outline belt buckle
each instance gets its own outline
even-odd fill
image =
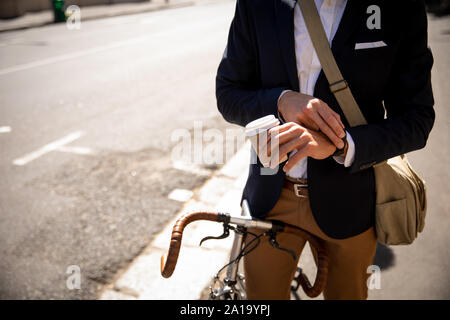
[[[305,184],[294,184],[294,192],[297,197],[306,198],[307,198],[307,196],[300,194],[300,190],[301,188],[305,188],[309,185]]]

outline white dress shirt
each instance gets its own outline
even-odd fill
[[[297,2],[294,9],[294,24],[295,46],[296,62],[299,80],[300,92],[306,94],[313,96],[315,85],[322,68],[312,43],[299,6]],[[315,0],[316,5],[330,45],[335,35],[344,12],[347,0]],[[355,151],[354,143],[349,133],[347,132],[348,149],[346,157],[333,157],[337,162],[347,167],[353,163]],[[307,178],[307,158],[303,158],[286,174],[293,178]],[[281,96],[288,90],[282,92]],[[297,151],[294,151],[290,154],[292,155]]]

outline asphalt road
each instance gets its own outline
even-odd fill
[[[68,30],[64,24],[0,34],[0,212],[0,298],[29,298],[38,299],[61,298],[96,298],[98,290],[135,257],[161,228],[181,208],[181,202],[167,199],[168,195],[175,188],[192,190],[201,185],[216,166],[201,166],[195,171],[180,170],[173,162],[171,150],[178,141],[171,138],[174,130],[183,128],[192,132],[196,121],[200,121],[204,129],[237,128],[223,121],[216,108],[214,93],[215,72],[225,47],[228,30],[234,11],[234,1],[218,1],[190,7],[84,22],[80,30]],[[81,269],[81,290],[69,290],[66,285],[67,268],[73,264]],[[231,153],[235,148],[230,144],[227,150]]]
[[[193,190],[202,184],[216,166],[190,166],[196,170],[186,171],[172,163],[171,150],[175,143],[171,138],[174,130],[184,128],[193,132],[194,121],[202,121],[204,129],[216,128],[222,131],[235,127],[225,123],[216,110],[214,94],[214,75],[225,45],[228,28],[234,11],[234,1],[221,1],[192,7],[83,22],[81,30],[68,31],[64,24],[0,34],[0,298],[21,299],[27,298],[42,299],[56,298],[95,299],[99,291],[149,243],[154,235],[181,207],[181,203],[166,198],[174,188]],[[410,154],[412,164],[427,182],[429,207],[425,230],[412,246],[379,248],[376,261],[382,268],[381,289],[371,291],[369,297],[375,299],[403,299],[450,298],[449,228],[450,222],[449,121],[450,21],[448,17],[430,19],[430,44],[435,57],[433,77],[437,117],[427,148]],[[73,264],[81,269],[81,290],[67,289],[67,268]]]

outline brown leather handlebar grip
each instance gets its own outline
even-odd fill
[[[161,257],[161,273],[163,277],[168,278],[172,275],[176,266],[178,258],[181,245],[182,237],[184,229],[188,224],[194,221],[200,220],[217,221],[219,216],[218,213],[212,212],[197,212],[193,213],[187,214],[178,219],[175,224],[172,230],[172,234],[169,248],[167,258],[163,254]]]
[[[285,232],[297,235],[309,242],[312,249],[316,251],[317,255],[317,271],[315,280],[312,286],[310,282],[305,274],[301,272],[298,278],[298,281],[304,291],[309,297],[313,298],[318,296],[324,289],[326,284],[328,273],[328,257],[323,241],[306,231],[298,228],[294,226],[286,225],[283,232]]]

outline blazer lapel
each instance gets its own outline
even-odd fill
[[[357,28],[362,25],[365,14],[364,10],[362,10],[364,1],[358,0],[348,0],[346,7],[337,31],[333,39],[332,44],[332,52],[336,55],[351,36],[358,30]]]
[[[299,81],[297,71],[295,49],[294,24],[294,10],[297,0],[275,0],[275,12],[278,36],[286,70],[289,77],[290,84],[294,90],[299,91]],[[362,20],[366,17],[363,7],[364,1],[358,0],[348,0],[344,13],[332,43],[332,51],[335,56],[347,41],[357,30],[358,26],[364,25]]]
[[[275,0],[275,12],[278,36],[280,47],[284,61],[285,67],[289,77],[290,84],[293,90],[299,91],[299,82],[297,72],[295,50],[294,25],[294,8],[297,0]]]

